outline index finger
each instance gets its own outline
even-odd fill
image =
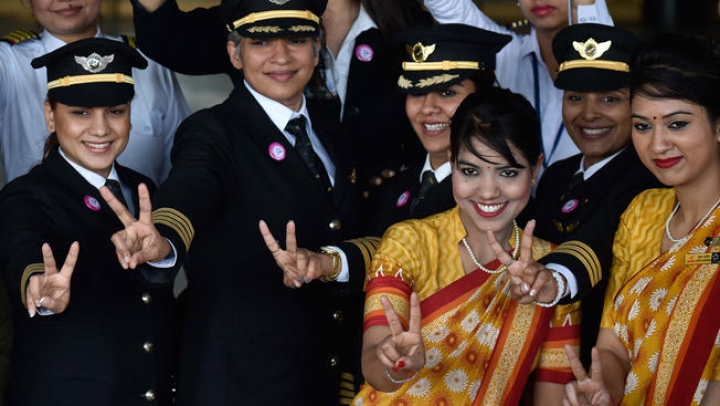
[[[296,230],[296,226],[293,220],[289,220],[286,226],[286,250],[291,256],[295,257],[297,249]]]
[[[71,278],[74,270],[79,253],[79,243],[76,241],[71,244],[71,245],[67,255],[64,263],[60,272],[62,274],[69,279]]]
[[[532,253],[533,237],[534,229],[536,224],[536,220],[529,220],[527,223],[522,235],[520,250],[519,260],[521,261],[528,262],[533,260]]]
[[[421,308],[419,298],[417,292],[412,292],[410,299],[410,314],[409,327],[408,331],[420,335],[421,333],[421,318],[422,320],[421,312]]]
[[[136,220],[123,204],[122,204],[105,185],[100,188],[100,193],[103,198],[124,226],[127,227],[134,223]]]
[[[43,243],[41,250],[42,252],[45,275],[49,276],[57,273],[57,268],[55,260],[53,254],[52,250],[48,243]]]
[[[139,221],[146,224],[152,224],[152,205],[148,188],[143,182],[138,185],[139,211]]]
[[[564,349],[572,371],[577,381],[582,381],[588,378],[588,375],[582,364],[576,354],[573,348],[569,344],[565,344]]]
[[[260,220],[258,226],[266,246],[271,253],[275,253],[276,251],[280,250],[280,246],[264,220]]]
[[[487,236],[489,244],[499,262],[505,264],[509,262],[512,258],[510,255],[502,246],[498,241],[494,233],[491,229],[487,229]]]
[[[596,382],[603,382],[602,367],[598,349],[594,346],[591,351],[591,361],[592,359],[590,370],[591,375],[591,379]]]
[[[404,332],[403,327],[389,299],[384,294],[380,298],[389,327],[391,331],[393,338],[398,335]]]

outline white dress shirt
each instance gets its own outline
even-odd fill
[[[41,162],[44,144],[48,136],[43,113],[43,106],[47,93],[46,68],[33,69],[30,63],[33,59],[62,47],[66,43],[44,30],[38,39],[27,40],[14,45],[0,41],[0,152],[7,182],[23,174]],[[148,59],[149,65],[145,70],[132,69],[136,94],[131,103],[131,130],[128,146],[118,159],[120,163],[149,177],[159,184],[168,174],[171,166],[169,156],[175,131],[180,122],[190,113],[175,76],[171,71]],[[113,37],[103,34],[99,28],[95,36],[121,41],[121,37]]]
[[[425,6],[439,23],[460,23],[512,36],[511,40],[496,56],[496,75],[500,85],[526,97],[540,113],[545,161],[542,169],[557,161],[579,153],[578,149],[562,125],[562,90],[556,88],[546,66],[541,57],[535,29],[532,27],[530,35],[520,35],[498,24],[484,14],[472,0],[424,0]],[[581,17],[586,20],[608,25],[613,23],[604,0],[595,0],[594,5],[582,6]]]

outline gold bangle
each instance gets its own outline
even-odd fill
[[[328,255],[332,258],[333,270],[331,274],[323,276],[319,278],[322,282],[336,281],[339,275],[341,270],[342,262],[341,256],[339,252],[331,247],[324,246],[320,248],[320,253]]]

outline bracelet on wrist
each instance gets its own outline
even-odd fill
[[[557,284],[557,292],[556,296],[552,302],[546,303],[535,301],[536,305],[543,307],[552,307],[556,306],[565,294],[565,282],[563,276],[558,272],[554,271],[550,271],[552,276],[555,280]]]
[[[390,370],[387,366],[385,366],[385,370],[386,376],[390,382],[397,384],[403,384],[409,382],[415,378],[416,374],[415,372],[412,373],[407,377],[403,379],[396,379],[392,377]]]
[[[332,258],[332,265],[333,269],[331,273],[327,275],[320,277],[319,279],[324,282],[328,282],[337,280],[341,270],[342,265],[342,261],[340,253],[336,250],[330,247],[324,246],[320,248],[320,253],[328,255]]]

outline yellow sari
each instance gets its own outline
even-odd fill
[[[352,405],[510,405],[519,403],[530,375],[534,371],[536,380],[563,384],[573,379],[563,351],[564,344],[569,343],[574,346],[579,345],[579,304],[549,309],[531,305],[520,305],[509,297],[509,280],[506,272],[491,274],[478,270],[465,275],[457,246],[465,231],[459,218],[458,208],[421,220],[412,220],[395,225],[386,234],[374,258],[366,295],[365,326],[388,325],[379,299],[382,294],[389,298],[406,327],[409,313],[409,296],[412,291],[417,292],[421,300],[423,341],[426,353],[426,365],[412,380],[393,393],[380,392],[365,384]],[[532,253],[537,257],[549,252],[551,244],[535,238]],[[486,267],[497,268],[500,264],[494,261]]]
[[[718,380],[718,346],[716,341],[720,327],[720,284],[717,280],[720,261],[720,239],[712,240],[720,235],[720,206],[716,208],[703,224],[699,224],[694,232],[664,253],[659,253],[665,224],[661,219],[666,219],[675,204],[675,193],[673,189],[652,189],[642,193],[634,200],[623,215],[616,236],[614,250],[615,257],[605,302],[602,327],[613,329],[627,350],[632,366],[625,383],[625,393],[621,405],[699,405],[709,380]]]

